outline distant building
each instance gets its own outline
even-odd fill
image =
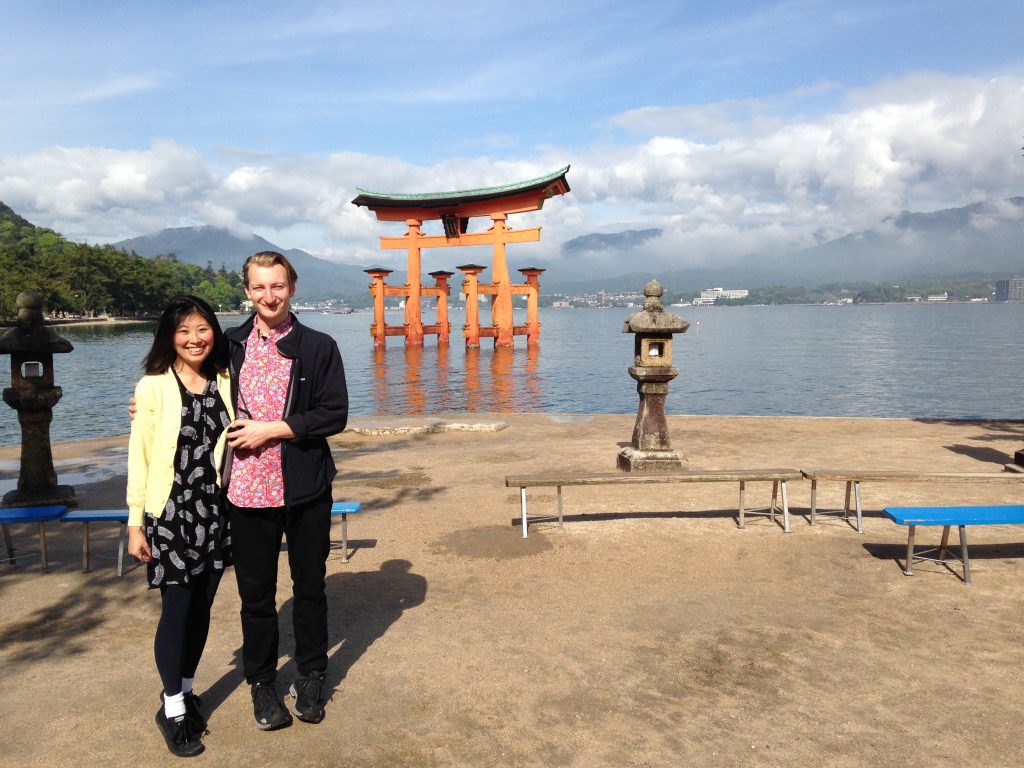
[[[1009,279],[997,281],[994,299],[999,302],[1003,302],[1024,303],[1024,276],[1014,276]]]
[[[944,292],[940,294],[934,294],[928,295],[926,300],[929,302],[943,302],[948,301],[948,292]]]
[[[570,302],[565,300],[553,301],[552,306],[554,308],[570,308],[571,306]]]
[[[749,295],[749,291],[745,289],[733,289],[727,290],[720,287],[702,290],[700,300],[710,299],[713,304],[718,298],[731,299],[738,299],[745,298]]]

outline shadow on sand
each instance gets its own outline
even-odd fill
[[[382,563],[379,571],[329,573],[325,582],[328,602],[329,641],[328,662],[325,699],[329,697],[368,648],[402,617],[404,611],[422,604],[426,598],[427,584],[425,577],[411,572],[412,565],[408,560],[394,559]],[[239,687],[245,685],[240,648],[235,649],[232,668],[201,693],[206,714],[210,715]],[[288,660],[279,667],[278,691],[286,692],[287,684],[297,673],[289,655],[294,646],[294,634],[292,630],[292,599],[288,598],[279,612],[281,632],[281,658]]]

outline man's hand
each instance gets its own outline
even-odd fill
[[[130,398],[128,411],[129,415],[130,421],[134,421],[137,409],[136,404],[136,400],[134,395]]]
[[[256,450],[270,442],[289,439],[295,436],[293,432],[285,421],[263,422],[237,418],[228,429],[227,444],[233,449]]]

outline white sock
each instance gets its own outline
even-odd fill
[[[194,682],[195,678],[182,678],[182,693],[187,694],[192,693],[193,691]]]
[[[173,695],[164,694],[164,713],[166,718],[171,719],[185,715],[185,708],[184,693],[180,692]]]

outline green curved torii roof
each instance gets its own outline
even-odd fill
[[[561,169],[537,178],[499,186],[466,190],[429,193],[390,193],[376,192],[357,187],[358,196],[351,201],[355,205],[371,208],[388,207],[406,207],[413,205],[423,208],[445,207],[467,202],[488,200],[540,190],[560,182],[558,195],[570,191],[565,177],[570,167],[566,165]]]

